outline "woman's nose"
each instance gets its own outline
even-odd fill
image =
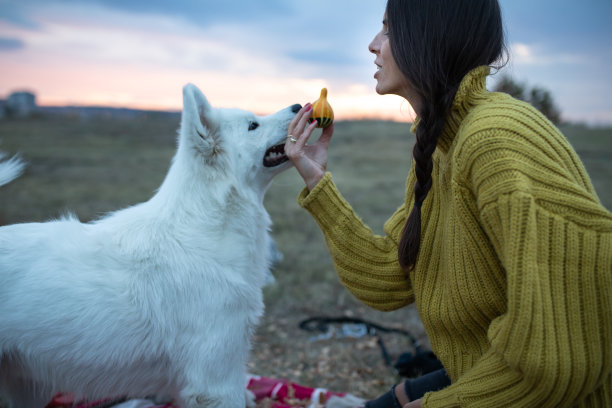
[[[374,54],[376,54],[379,48],[377,44],[377,40],[378,36],[376,36],[370,43],[368,47],[369,51]]]

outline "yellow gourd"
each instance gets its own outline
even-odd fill
[[[332,124],[334,117],[333,109],[327,100],[327,88],[322,88],[319,99],[312,103],[312,110],[311,117],[308,119],[310,124],[313,120],[317,120],[317,128],[325,128]]]

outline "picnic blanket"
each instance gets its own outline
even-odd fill
[[[247,389],[253,393],[258,407],[273,408],[356,408],[363,405],[365,401],[348,393],[332,392],[323,388],[312,388],[282,379],[278,379],[248,375]],[[67,393],[58,393],[45,408],[181,408],[171,404],[157,404],[151,399],[144,398],[140,399],[108,398],[94,401],[76,400],[73,394]]]

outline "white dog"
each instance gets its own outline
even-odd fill
[[[58,391],[70,391],[86,397],[169,395],[183,408],[208,407],[245,408],[245,370],[253,331],[263,311],[262,289],[271,257],[270,218],[263,206],[264,194],[273,177],[291,165],[283,151],[288,125],[301,106],[295,105],[263,118],[241,110],[213,108],[193,84],[183,88],[184,103],[177,152],[163,184],[149,201],[111,214],[95,222],[82,223],[73,217],[42,223],[16,224],[0,228],[0,395],[9,401],[10,408],[40,408]]]

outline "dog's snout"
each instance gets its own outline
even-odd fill
[[[294,113],[298,113],[299,111],[302,107],[302,105],[300,104],[295,104],[291,106],[291,111]]]

